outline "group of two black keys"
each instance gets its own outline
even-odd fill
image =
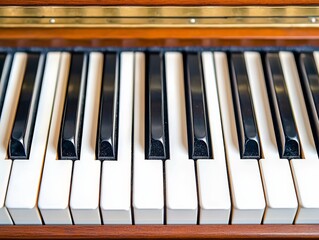
[[[163,59],[163,53],[149,51],[146,55],[145,104],[145,154],[147,159],[169,159],[169,143],[166,86],[165,75],[165,63]],[[207,107],[200,54],[196,52],[185,52],[184,57],[184,69],[185,91],[189,153],[190,159],[200,159],[211,158],[212,152],[210,141],[210,133],[208,125]],[[59,142],[59,155],[60,159],[74,160],[79,159],[81,139],[88,60],[88,55],[83,53],[73,53],[72,55]],[[263,60],[268,92],[275,128],[280,156],[284,158],[300,158],[300,145],[282,69],[278,53],[266,53]],[[245,61],[243,53],[229,53],[229,68],[231,79],[232,94],[236,119],[237,131],[241,157],[257,159],[261,157],[259,139],[251,96],[249,83]],[[104,60],[98,129],[97,158],[101,160],[115,160],[117,155],[118,94],[119,70],[119,54],[114,52],[104,54]],[[40,89],[35,87],[36,78],[43,73],[43,67],[39,66],[40,54],[32,53],[28,57],[23,83],[9,146],[9,156],[13,159],[27,159],[29,153]],[[319,78],[315,62],[311,53],[303,53],[298,56],[300,74],[303,80],[302,84],[310,111],[311,123],[318,134],[318,114],[319,98],[318,92]],[[0,60],[0,67],[3,67],[3,56]],[[318,139],[314,140],[318,143]]]

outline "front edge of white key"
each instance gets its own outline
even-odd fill
[[[22,84],[23,75],[26,66],[27,56],[25,53],[17,53],[14,55],[14,59],[12,63],[12,68],[4,101],[3,109],[1,114],[0,123],[0,143],[1,141],[0,150],[0,211],[0,224],[13,224],[12,220],[5,205],[5,201],[12,163],[12,159],[6,159],[8,143],[10,138],[10,132],[11,134],[14,119],[13,112],[16,108],[18,103],[20,89]]]
[[[103,55],[100,53],[90,53],[88,70],[84,112],[81,145],[80,159],[74,162],[71,188],[70,205],[74,224],[101,224],[100,209],[99,210],[100,187],[101,161],[95,159],[95,152],[99,106],[100,99],[102,72],[102,63]],[[86,71],[85,67],[82,71]],[[85,91],[81,90],[81,94]]]
[[[214,53],[215,66],[218,90],[220,101],[220,105],[223,127],[228,171],[231,190],[232,203],[231,224],[259,224],[261,223],[265,207],[265,202],[261,178],[257,160],[251,159],[244,160],[240,158],[237,134],[231,90],[229,73],[226,53],[221,52]]]
[[[71,55],[65,52],[60,55],[61,57],[58,78],[50,127],[49,137],[46,152],[46,154],[39,195],[38,204],[43,220],[46,225],[51,224],[59,224],[68,225],[72,224],[71,214],[69,208],[69,200],[71,180],[73,165],[73,161],[57,160],[58,153],[58,144],[62,119],[64,102],[65,98],[68,79],[68,76],[71,59]]]
[[[113,161],[104,160],[102,164],[102,172],[101,189],[100,206],[103,219],[103,224],[132,224],[131,201],[131,173],[132,151],[132,132],[133,110],[133,96],[134,64],[134,52],[122,52],[120,55],[120,63],[118,64],[117,75],[116,81],[119,88],[119,108],[118,143],[117,160]]]
[[[167,84],[168,117],[170,148],[170,159],[165,161],[166,193],[166,202],[167,224],[197,224],[198,209],[197,192],[195,169],[195,165],[194,160],[188,159],[187,140],[186,113],[185,105],[184,88],[183,59],[182,53],[170,52],[165,54],[166,80],[169,84]]]
[[[200,159],[196,161],[197,167],[198,190],[200,211],[199,216],[199,224],[228,224],[230,215],[231,205],[228,178],[226,164],[225,152],[222,129],[217,89],[216,82],[214,60],[212,52],[202,52],[203,73],[205,86],[207,108],[210,130],[213,153],[213,159]]]
[[[253,52],[246,52],[245,57],[248,75],[250,83],[256,118],[258,126],[260,139],[263,152],[263,159],[259,160],[260,169],[263,182],[265,196],[267,205],[263,219],[263,224],[290,224],[293,222],[298,204],[296,196],[292,177],[288,160],[279,158],[278,150],[269,103],[267,95],[266,85],[263,73],[261,59],[259,53]]]
[[[133,189],[133,198],[134,220],[135,224],[164,224],[164,198],[163,175],[163,160],[149,160],[145,159],[145,108],[145,78],[146,66],[144,53],[135,53],[135,91],[134,98],[135,96],[134,105],[134,140]]]
[[[38,194],[46,146],[52,110],[60,58],[60,53],[48,53],[44,71],[39,100],[37,113],[31,147],[30,150],[30,155],[28,160],[15,160],[13,163],[6,201],[6,205],[15,224],[42,224],[42,220],[40,214],[37,204]],[[36,83],[38,85],[41,75],[38,69]],[[39,65],[44,63],[44,57],[40,57]]]
[[[319,224],[319,173],[319,162],[316,148],[310,123],[304,96],[302,90],[300,79],[298,73],[294,55],[290,52],[280,52],[279,54],[286,80],[286,83],[289,95],[298,132],[302,148],[302,153],[303,159],[294,159],[290,160],[290,164],[294,179],[299,204],[297,214],[294,223],[297,224]],[[319,57],[315,51],[314,56],[315,62],[318,63]]]
[[[267,204],[263,220],[263,224],[292,224],[294,220],[298,205],[292,177],[288,160],[284,159],[259,159],[264,186],[265,195]]]

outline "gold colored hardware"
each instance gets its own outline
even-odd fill
[[[100,6],[86,7],[66,7],[57,6],[53,7],[0,7],[0,28],[96,28],[182,28],[251,28],[263,28],[267,27],[280,28],[319,27],[319,7],[288,6],[282,7],[263,7],[259,6],[235,7],[204,6],[200,7],[104,7]]]

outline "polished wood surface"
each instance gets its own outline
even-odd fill
[[[62,0],[52,0],[48,1],[38,0],[1,0],[0,5],[18,5],[22,6],[35,5],[63,5],[67,6],[84,5],[116,5],[120,6],[127,5],[135,5],[162,6],[167,5],[184,6],[217,5],[221,5],[225,6],[228,5],[232,6],[236,5],[238,6],[253,5],[314,5],[319,5],[319,0],[285,0],[287,1],[279,0],[281,1],[275,0],[203,0],[199,1],[193,0],[178,0],[174,1],[168,0],[113,0],[72,0],[68,1]]]
[[[255,28],[232,28],[200,29],[195,28],[153,29],[123,28],[109,28],[111,29],[92,28],[88,29],[84,28],[69,28],[65,29],[61,28],[54,29],[10,28],[0,30],[0,46],[7,47],[52,47],[56,48],[81,46],[82,47],[175,47],[191,46],[206,47],[223,47],[232,46],[245,47],[268,46],[319,46],[319,30],[315,28],[296,28],[292,29],[272,28],[263,28],[259,29]]]
[[[0,226],[0,239],[284,239],[319,238],[319,225],[229,225],[211,225],[193,226],[189,225],[169,226],[109,226],[102,226]]]

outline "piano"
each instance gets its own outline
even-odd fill
[[[176,2],[154,1],[149,4],[144,1],[75,1],[71,3],[55,0],[45,3],[37,0],[13,1],[3,0],[0,6],[0,239],[137,239],[264,238],[319,238],[319,206],[319,53],[318,44],[319,2],[304,0],[260,3],[253,1],[203,1],[200,5],[188,0]]]

